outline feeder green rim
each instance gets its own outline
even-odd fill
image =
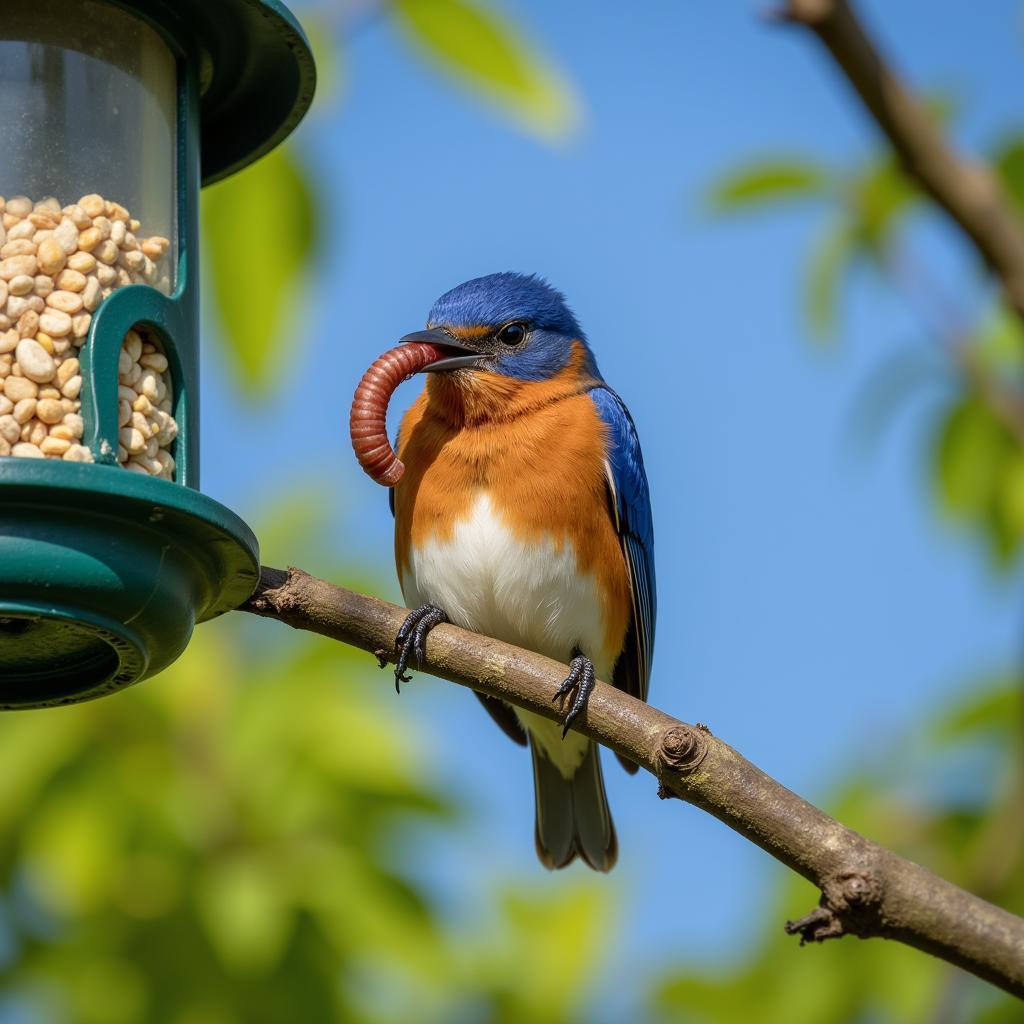
[[[214,528],[230,545],[226,552],[196,552],[201,557],[229,558],[235,569],[206,608],[198,609],[197,621],[204,621],[236,608],[251,595],[259,581],[260,563],[258,541],[248,525],[234,512],[202,493],[179,484],[127,470],[119,466],[69,462],[61,460],[0,457],[0,492],[9,503],[33,499],[33,490],[57,492],[67,500],[68,515],[74,517],[75,502],[93,508],[99,501],[130,515],[145,514],[151,523],[158,523],[168,511],[185,515],[190,519]]]
[[[201,177],[203,186],[214,183],[251,164],[282,142],[297,127],[312,103],[316,82],[316,69],[310,44],[299,22],[280,0],[109,0],[124,9],[136,12],[172,41],[181,57],[196,64],[200,96]]]

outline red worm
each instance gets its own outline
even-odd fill
[[[356,389],[350,413],[350,432],[353,448],[360,465],[369,476],[382,485],[393,488],[404,474],[404,466],[395,453],[387,436],[386,415],[388,404],[393,393],[403,381],[428,365],[446,356],[445,350],[431,343],[403,343],[382,354],[366,371]]]

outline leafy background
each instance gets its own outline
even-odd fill
[[[497,269],[540,270],[565,289],[641,428],[654,494],[663,617],[651,697],[669,711],[710,725],[772,773],[858,829],[1005,906],[1024,912],[1020,657],[1024,458],[1020,429],[1004,410],[1021,389],[1022,330],[955,232],[905,180],[810,41],[760,21],[756,4],[612,6],[444,0],[320,2],[297,7],[316,48],[322,83],[311,115],[286,146],[205,194],[204,488],[250,519],[270,564],[299,564],[333,580],[395,599],[384,495],[353,468],[344,435],[347,401],[360,371],[399,334],[419,326],[433,297],[462,279]],[[895,943],[845,941],[800,951],[779,925],[813,905],[815,892],[698,811],[657,802],[652,783],[609,771],[623,860],[608,879],[575,869],[549,877],[533,861],[527,764],[455,688],[421,679],[398,699],[367,657],[270,624],[230,616],[202,627],[179,664],[137,689],[90,705],[0,718],[0,1021],[152,1022],[349,1021],[995,1022],[1021,1019],[1018,1008],[989,987]],[[991,161],[1024,211],[1024,145],[1019,104],[1020,6],[1002,0],[980,7],[875,1],[861,8],[959,145]]]

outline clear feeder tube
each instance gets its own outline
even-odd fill
[[[170,359],[160,339],[131,321],[114,333],[91,328],[107,301],[122,288],[143,283],[168,296],[174,291],[177,264],[177,62],[167,45],[146,22],[105,0],[3,0],[0,38],[0,456],[116,463],[131,471],[176,480],[176,389]]]
[[[0,26],[0,197],[25,196],[36,202],[53,196],[64,207],[87,195],[98,195],[125,208],[139,222],[141,235],[167,238],[171,245],[152,284],[167,292],[173,289],[177,250],[176,225],[176,62],[160,35],[136,16],[100,0],[4,0]]]

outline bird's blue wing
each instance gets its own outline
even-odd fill
[[[632,597],[632,614],[623,651],[616,664],[612,681],[619,688],[643,700],[647,698],[653,651],[656,615],[656,587],[653,542],[653,527],[648,484],[638,437],[631,415],[617,394],[604,385],[589,393],[609,433],[606,469],[611,509],[629,572]]]

